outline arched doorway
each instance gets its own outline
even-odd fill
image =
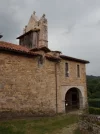
[[[81,100],[81,96],[82,98],[80,90],[74,87],[72,88],[70,88],[65,95],[65,110],[66,112],[69,111],[73,110],[78,109],[80,108]]]

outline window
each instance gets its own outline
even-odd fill
[[[77,77],[80,77],[80,67],[81,66],[77,65]]]
[[[38,66],[41,67],[42,66],[44,61],[42,56],[41,55],[38,59]]]
[[[65,76],[68,77],[69,77],[69,68],[68,63],[65,63]]]

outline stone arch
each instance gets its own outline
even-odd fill
[[[77,109],[81,109],[83,106],[83,96],[82,92],[79,88],[75,87],[72,87],[68,89],[67,90],[65,94],[65,111],[67,111]]]
[[[74,86],[66,85],[62,85],[60,89],[61,89],[59,93],[58,102],[58,113],[65,113],[65,96],[68,90],[70,90],[72,88],[77,88],[79,92],[80,97],[81,95],[80,100],[80,104],[79,109],[81,109],[82,110],[88,106],[87,99],[87,93],[86,86],[81,85],[83,86],[72,85]]]

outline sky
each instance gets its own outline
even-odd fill
[[[90,64],[87,64],[87,74],[90,75],[100,76],[100,0],[0,0],[0,33],[4,35],[3,36],[2,40],[18,44],[18,42],[15,38],[21,35],[24,27],[28,22],[30,17],[34,10],[35,12],[36,10],[36,14],[39,18],[40,17],[45,13],[48,20],[48,34],[49,48],[53,50],[57,50],[61,51],[65,55],[78,58],[83,59],[90,61]]]

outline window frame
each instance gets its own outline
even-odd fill
[[[80,68],[80,64],[77,64],[76,68],[77,78],[80,78],[81,74]]]
[[[69,77],[69,63],[67,61],[65,64],[65,77]]]

